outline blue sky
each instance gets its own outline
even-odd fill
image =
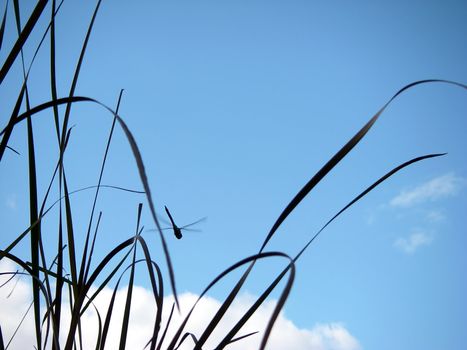
[[[100,8],[75,94],[93,97],[114,107],[120,89],[125,88],[120,113],[134,134],[143,156],[157,208],[162,216],[166,204],[180,226],[206,216],[207,221],[198,225],[202,233],[186,233],[181,241],[167,234],[180,292],[198,293],[221,271],[243,257],[256,253],[277,216],[304,184],[398,89],[415,80],[438,78],[467,83],[467,4],[463,1],[170,1],[104,1]],[[467,100],[465,90],[444,84],[418,86],[395,99],[366,138],[360,143],[293,212],[267,247],[294,255],[335,212],[371,183],[401,162],[423,154],[449,152],[445,157],[425,161],[402,171],[358,203],[325,231],[298,263],[296,281],[284,313],[300,329],[338,322],[366,349],[461,349],[467,340],[464,328],[467,323],[464,280],[467,263],[465,226],[467,166],[465,161]],[[70,187],[76,189],[95,184],[112,117],[93,105],[74,106],[71,124],[75,125],[66,161]],[[23,155],[6,154],[1,166],[2,247],[27,226],[26,147],[24,125],[16,129],[9,144]],[[94,5],[65,1],[57,22],[59,95],[66,96],[79,52]],[[104,212],[98,253],[103,255],[111,245],[133,234],[138,202],[145,198],[103,189],[98,209]],[[124,133],[116,131],[103,183],[137,189],[142,189]],[[43,195],[53,169],[57,150],[51,114],[36,117],[40,191]],[[47,50],[36,62],[30,80],[32,104],[38,104],[49,99]],[[258,294],[284,263],[269,261],[262,264],[246,288],[249,294]],[[75,225],[85,231],[93,193],[75,195]],[[20,72],[18,63],[0,90],[1,101],[9,101],[17,94]],[[14,43],[13,16],[9,18],[4,46]],[[212,297],[222,299],[233,278],[213,291]],[[152,232],[144,233],[158,255],[160,241]],[[2,102],[2,126],[7,122],[6,102]],[[148,213],[144,213],[144,226],[154,228]]]

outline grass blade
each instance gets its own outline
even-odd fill
[[[3,340],[3,336],[1,326],[0,324],[0,350],[5,350],[4,342]]]
[[[0,51],[1,51],[3,40],[5,28],[6,21],[8,9],[8,5],[9,1],[7,0],[5,7],[4,16],[3,14],[2,22],[0,26]]]
[[[118,114],[109,107],[102,103],[92,98],[80,96],[72,96],[74,97],[60,98],[54,101],[49,101],[33,108],[29,111],[18,116],[15,120],[14,124],[21,122],[29,115],[33,115],[52,107],[72,102],[91,102],[97,104],[106,109],[116,117],[128,141],[137,165],[138,170],[140,177],[149,206],[152,218],[155,223],[159,233],[168,269],[170,282],[173,292],[177,308],[179,308],[179,304],[176,289],[175,276],[168,248],[158,220],[148,181],[147,176],[141,154],[133,135],[124,121]],[[6,127],[0,134],[1,135],[9,131]]]
[[[38,285],[39,271],[39,248],[41,237],[41,227],[39,223],[31,230],[30,243],[32,270],[35,277],[32,282],[34,305],[34,315],[36,338],[37,348],[40,350],[42,346],[40,320],[40,297]],[[30,224],[38,221],[38,208],[37,185],[37,180],[35,154],[33,130],[31,117],[27,117],[28,160],[29,188]],[[20,49],[22,66],[24,78],[26,109],[28,112],[30,108],[24,61],[22,46]],[[18,0],[14,0],[14,10],[18,34],[21,35],[21,29],[19,5]]]
[[[393,95],[389,100],[344,146],[319,170],[297,194],[278,217],[267,236],[260,250],[261,252],[282,223],[295,208],[308,194],[344,157],[358,144],[374,124],[390,103],[402,93],[407,90],[417,85],[429,83],[446,83],[455,85],[462,88],[467,89],[467,85],[451,81],[435,79],[416,81],[405,86]]]
[[[133,255],[131,267],[130,272],[130,277],[128,286],[127,291],[127,296],[124,311],[124,315],[122,325],[122,329],[121,333],[119,349],[121,350],[125,350],[128,331],[130,313],[134,281],[135,266],[136,256],[136,249],[137,245],[136,244],[137,240],[135,238],[135,243],[133,247]],[[139,236],[140,226],[141,213],[142,209],[142,203],[140,203],[138,207],[137,222],[136,228],[135,237]]]
[[[213,280],[209,284],[203,291],[198,298],[179,327],[171,342],[167,348],[167,350],[174,350],[177,342],[181,335],[188,321],[200,300],[204,297],[209,290],[221,280],[229,274],[239,268],[247,264],[251,267],[251,262],[269,258],[274,257],[280,257],[285,258],[290,261],[292,260],[288,255],[282,252],[263,252],[250,256],[239,261],[232,265],[221,273]],[[220,320],[220,319],[213,325],[208,325],[203,335],[207,338],[206,334],[210,335]],[[197,344],[195,349],[201,349],[202,345],[204,345],[205,340],[200,345],[201,337]],[[221,307],[222,309],[227,305],[225,301]]]
[[[294,258],[292,262],[296,263],[297,261],[304,252],[326,227],[345,211],[371,191],[390,177],[404,168],[417,162],[427,159],[445,155],[443,154],[431,154],[412,159],[396,167],[377,180],[363,191],[340,210],[314,235]],[[276,278],[261,296],[257,300],[244,315],[241,320],[237,323],[221,342],[217,348],[221,349],[229,343],[229,339],[232,339],[246,322],[256,311],[259,307],[266,299],[289,270],[291,266],[287,266]]]
[[[80,54],[69,93],[69,97],[72,98],[74,95],[74,93],[80,72],[82,63],[83,61],[87,46],[93,27],[96,17],[102,0],[99,0],[96,5],[91,21],[88,27],[86,35]],[[64,138],[65,132],[68,128],[68,123],[71,110],[72,102],[67,103],[62,129],[60,147],[63,148],[64,144]]]
[[[3,65],[0,70],[0,84],[2,83],[7,74],[14,62],[17,56],[25,43],[31,32],[41,15],[48,1],[46,0],[39,0],[37,4],[22,31],[19,37],[15,43]]]
[[[114,116],[108,139],[101,167],[95,194],[90,216],[86,237],[85,248],[83,252],[82,265],[81,265],[79,281],[83,282],[87,279],[89,268],[89,263],[86,267],[86,257],[88,246],[89,237],[92,225],[95,209],[97,202],[98,197],[101,183],[106,162],[108,153],[114,130],[116,121],[116,119]],[[118,113],[123,92],[123,88],[119,95],[116,109],[116,113]],[[89,258],[89,262],[90,264],[91,254],[90,253]]]

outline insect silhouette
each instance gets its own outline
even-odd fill
[[[198,231],[200,230],[192,229],[188,228],[202,221],[206,220],[206,216],[189,224],[180,227],[176,225],[174,220],[170,212],[166,206],[164,206],[166,212],[168,216],[172,227],[168,228],[163,228],[162,230],[172,229],[174,234],[177,239],[181,239],[183,235],[182,234],[182,230],[193,231]]]

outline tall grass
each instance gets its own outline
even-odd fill
[[[35,332],[35,348],[40,349],[83,349],[83,332],[82,317],[105,288],[113,284],[113,292],[106,309],[95,309],[99,320],[95,349],[104,349],[107,343],[111,321],[114,317],[116,294],[121,281],[128,276],[128,285],[124,307],[123,319],[119,321],[120,330],[119,349],[126,349],[130,322],[136,267],[142,265],[148,277],[156,311],[151,336],[147,340],[147,347],[152,350],[165,348],[173,350],[190,341],[195,349],[206,348],[206,344],[231,306],[259,259],[283,258],[288,263],[231,329],[224,334],[216,349],[222,349],[253,334],[241,334],[242,328],[285,278],[277,304],[261,337],[260,349],[264,349],[276,320],[288,297],[294,281],[296,263],[310,245],[330,223],[380,184],[401,170],[420,161],[438,157],[444,154],[427,154],[407,161],[392,169],[371,184],[339,211],[293,256],[280,252],[266,250],[268,243],[288,216],[314,188],[367,134],[391,102],[407,90],[422,84],[444,83],[467,89],[466,85],[446,80],[422,80],[406,85],[393,95],[369,121],[309,180],[284,209],[273,224],[257,254],[246,257],[224,270],[204,289],[171,338],[167,339],[167,330],[173,315],[179,308],[175,274],[165,236],[166,231],[161,227],[140,151],[135,138],[119,112],[122,96],[121,91],[114,109],[91,97],[75,95],[75,90],[101,1],[97,2],[82,45],[68,94],[62,97],[58,95],[56,63],[56,16],[60,15],[61,2],[42,0],[38,1],[25,23],[21,23],[21,7],[18,0],[6,1],[0,25],[0,49],[5,50],[4,37],[9,16],[14,18],[18,35],[1,66],[0,79],[1,89],[8,89],[4,82],[15,64],[22,67],[21,85],[9,119],[1,129],[0,160],[4,162],[5,152],[16,152],[8,142],[19,124],[26,123],[29,201],[29,222],[10,244],[0,250],[0,259],[9,259],[23,270],[2,273],[11,277],[1,288],[12,282],[19,274],[30,276],[33,296],[32,309]],[[135,208],[135,231],[128,238],[112,247],[100,261],[93,261],[102,213],[96,214],[96,207],[102,188],[109,187],[113,190],[133,191],[125,188],[103,185],[102,180],[116,125],[122,129],[135,160],[146,203],[155,226],[164,255],[163,259],[154,259],[144,237],[141,219],[143,204]],[[69,123],[73,105],[89,102],[113,120],[104,148],[97,184],[81,190],[94,191],[92,206],[85,235],[80,241],[75,229],[76,216],[73,212],[73,196],[75,192],[70,189],[64,158],[72,135],[72,127]],[[34,118],[41,112],[53,117],[58,151],[54,169],[43,198],[38,195],[38,165],[36,159]],[[193,335],[186,326],[198,304],[215,285],[236,270],[247,267],[202,333]],[[31,105],[28,78],[38,54],[47,56],[50,63],[50,80],[41,88],[50,90],[50,99],[38,105]],[[42,228],[43,220],[54,206],[58,206],[54,254],[47,254],[51,247],[45,249]],[[23,56],[23,49],[31,45],[29,39],[33,31],[43,36],[28,66]],[[164,277],[166,271],[175,301],[174,305],[164,305]],[[15,335],[2,333],[0,324],[0,350],[8,348]],[[29,253],[25,255],[17,252],[20,244],[28,243]],[[174,233],[182,234],[167,209]],[[168,321],[162,322],[162,311],[171,309]],[[55,202],[50,198],[53,188],[60,194]],[[50,52],[45,53],[41,46],[47,40]],[[46,26],[38,25],[40,18],[48,18]],[[65,313],[70,316],[70,323],[63,322]]]

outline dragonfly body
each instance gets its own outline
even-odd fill
[[[171,223],[174,234],[177,239],[181,239],[182,237],[181,229],[176,225],[171,215],[171,214],[166,206],[164,206],[166,212],[168,216]]]

